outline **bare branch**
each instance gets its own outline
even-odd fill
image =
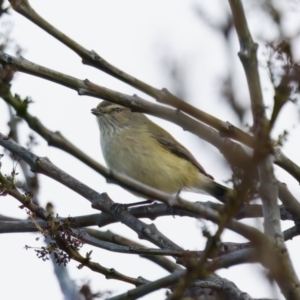
[[[258,70],[258,63],[256,55],[257,49],[257,44],[253,42],[247,23],[244,11],[242,4],[240,0],[229,0],[230,7],[232,12],[233,20],[238,36],[240,44],[240,49],[239,56],[244,67],[248,85],[251,100],[251,104],[254,124],[254,131],[256,135],[258,131],[262,127],[264,127],[265,117],[265,108],[263,104],[263,99],[262,95],[259,75]]]
[[[68,47],[76,53],[82,58],[82,62],[88,65],[93,66],[111,75],[120,80],[125,82],[154,97],[157,95],[158,90],[143,82],[118,69],[106,61],[95,52],[96,51],[86,49],[64,34],[36,13],[34,9],[30,5],[28,0],[9,0],[14,10],[21,14],[30,20],[38,26],[43,29],[55,38]]]
[[[121,105],[129,107],[133,110],[147,113],[164,119],[173,122],[215,146],[225,157],[228,162],[233,165],[254,173],[252,161],[240,145],[227,138],[222,138],[225,128],[232,128],[228,122],[221,130],[217,125],[215,129],[220,129],[220,133],[206,126],[183,113],[169,108],[156,105],[139,97],[119,93],[94,84],[87,80],[83,81],[75,78],[32,63],[22,58],[15,58],[0,51],[0,62],[14,64],[20,71],[44,78],[48,80],[56,82],[70,88],[78,91],[80,95],[87,95],[121,104]],[[18,103],[11,94],[8,87],[0,89],[1,97],[11,104],[21,116],[24,116],[30,127],[36,131],[49,141],[49,144],[71,152],[76,157],[83,160],[94,169],[102,170],[101,166],[89,158],[71,144],[58,132],[54,133],[47,130],[36,118],[24,113],[24,110],[19,110],[21,103]],[[280,156],[276,156],[275,163],[279,165],[293,176],[300,182],[300,169],[280,151]],[[247,141],[246,143],[243,138],[240,141],[250,145]],[[290,167],[293,163],[293,168]]]
[[[280,148],[275,148],[274,151],[274,155],[275,163],[282,168],[287,172],[290,174],[300,183],[300,167],[297,165],[287,157],[284,155]]]
[[[284,240],[280,225],[280,215],[277,203],[278,192],[277,183],[273,171],[273,155],[271,154],[271,143],[269,135],[271,127],[269,122],[266,118],[258,70],[258,63],[256,54],[257,50],[257,45],[253,41],[250,33],[242,4],[240,0],[229,0],[235,26],[239,38],[240,46],[240,51],[239,55],[245,71],[250,95],[253,119],[253,129],[256,139],[255,156],[257,157],[260,182],[260,194],[262,199],[265,225],[265,232],[273,237],[276,241],[275,251],[279,254],[280,258],[278,262],[272,261],[266,262],[283,293],[289,299],[300,299],[299,282],[292,265],[284,243]],[[285,278],[289,275],[289,279]]]
[[[296,219],[300,218],[300,204],[298,200],[294,197],[288,189],[287,185],[283,183],[279,182],[278,183],[278,193],[279,197],[286,209],[286,210],[292,214],[294,219]]]
[[[106,268],[102,266],[98,263],[92,262],[90,258],[90,255],[86,254],[88,255],[84,258],[79,252],[68,245],[67,244],[64,239],[60,238],[62,237],[57,236],[56,238],[56,242],[60,249],[64,250],[73,260],[80,262],[80,264],[79,268],[85,266],[96,272],[98,272],[104,275],[105,275],[105,277],[109,279],[109,278],[123,281],[137,286],[144,285],[149,280],[145,280],[141,277],[137,278],[133,278],[125,275],[119,272],[112,268]]]
[[[183,271],[177,271],[172,274],[160,279],[137,288],[128,291],[124,294],[109,298],[108,300],[124,300],[129,298],[132,299],[138,299],[138,298],[161,288],[167,288],[170,286],[175,284],[185,275],[186,271],[182,270]],[[244,250],[237,255],[237,253],[229,254],[225,257],[225,256],[221,259],[217,259],[207,263],[204,267],[209,271],[212,272],[216,270],[224,267],[233,266],[233,265],[247,262],[257,262],[255,251],[246,249],[248,250]],[[213,278],[220,278],[213,274],[208,280],[214,281]],[[252,299],[250,298],[241,298],[244,299]],[[223,288],[226,289],[225,285]]]
[[[162,248],[181,249],[181,248],[161,234],[155,227],[144,223],[132,216],[129,212],[124,209],[115,209],[115,203],[105,194],[100,194],[85,185],[53,165],[48,159],[42,158],[35,155],[0,133],[0,145],[1,145],[26,161],[30,166],[32,171],[44,174],[61,183],[78,193],[91,202],[93,206],[113,215],[120,221],[125,224],[138,233],[139,237],[148,239],[158,245]]]
[[[109,242],[111,242],[122,245],[139,247],[143,247],[143,245],[124,237],[114,233],[108,230],[104,232],[104,231],[97,230],[93,229],[88,229],[88,228],[84,230],[90,235],[99,239]],[[148,255],[139,255],[142,257],[152,261],[153,262],[157,264],[166,270],[170,272],[173,272],[177,270],[181,270],[182,268],[178,265],[174,263],[167,258],[158,256]]]
[[[46,175],[68,187],[84,197],[92,203],[94,208],[98,208],[107,213],[113,214],[116,219],[127,225],[138,233],[141,238],[148,238],[157,245],[163,248],[180,249],[177,245],[170,241],[160,234],[159,234],[154,226],[148,226],[135,218],[128,212],[120,207],[116,209],[113,201],[105,194],[100,194],[85,185],[61,170],[50,162],[49,159],[42,158],[35,155],[0,133],[0,145],[1,145],[26,161],[34,172],[38,172]],[[143,184],[122,174],[116,172],[108,171],[108,177],[116,181],[122,186],[140,192],[154,199],[158,199],[170,205],[190,211],[215,223],[219,223],[221,219],[218,213],[213,210],[184,200],[178,196],[165,193]],[[265,241],[265,236],[256,229],[233,220],[228,224],[228,228],[244,236],[255,244]]]

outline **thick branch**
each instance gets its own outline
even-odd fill
[[[240,44],[240,49],[239,56],[244,67],[245,72],[247,80],[250,96],[254,127],[255,134],[264,124],[265,120],[265,108],[263,104],[263,98],[261,90],[260,80],[258,70],[258,63],[256,55],[258,45],[254,43],[250,32],[248,26],[244,11],[242,4],[240,0],[229,0],[230,7],[232,12],[233,20],[238,36]]]
[[[271,153],[271,143],[269,135],[270,131],[270,124],[266,117],[262,94],[258,69],[258,63],[256,54],[257,50],[257,44],[253,42],[248,26],[241,0],[229,0],[235,27],[236,28],[240,44],[240,51],[239,55],[243,65],[247,79],[251,102],[253,121],[253,130],[256,138],[255,157],[258,162],[259,177],[261,185],[260,188],[260,193],[263,205],[265,232],[273,237],[276,240],[274,252],[278,254],[278,260],[265,259],[265,262],[280,287],[282,292],[287,299],[300,299],[299,281],[294,270],[284,243],[284,238],[280,226],[280,215],[277,200],[278,195],[277,182],[274,176],[273,167],[273,156]]]

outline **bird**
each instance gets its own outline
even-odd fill
[[[103,157],[108,167],[113,170],[124,174],[147,185],[165,192],[173,194],[177,193],[183,190],[203,193],[207,193],[219,200],[225,202],[235,197],[235,190],[224,186],[214,181],[213,176],[209,175],[192,154],[167,131],[149,119],[145,114],[133,111],[129,108],[109,101],[104,100],[96,107],[90,111],[96,116],[100,131],[100,141]]]

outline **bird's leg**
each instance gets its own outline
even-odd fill
[[[138,206],[147,204],[151,204],[152,203],[156,200],[152,199],[147,199],[149,200],[141,201],[137,202],[128,204],[121,204],[125,207],[128,208],[134,206]],[[176,197],[180,197],[179,196],[182,190],[180,189],[179,189],[176,194]]]
[[[179,196],[182,190],[180,189],[179,189],[176,194],[176,197],[180,197]]]
[[[154,202],[156,200],[149,199],[148,200],[136,202],[127,204],[121,204],[123,205],[127,208],[135,206],[145,205],[146,204],[150,204]]]

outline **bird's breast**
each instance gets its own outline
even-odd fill
[[[178,190],[194,186],[199,177],[199,171],[192,163],[170,152],[151,136],[144,132],[138,132],[132,130],[124,131],[120,134],[115,134],[109,136],[101,135],[101,146],[104,158],[108,167],[114,170],[125,174],[141,182],[161,190],[171,193],[176,193]]]

